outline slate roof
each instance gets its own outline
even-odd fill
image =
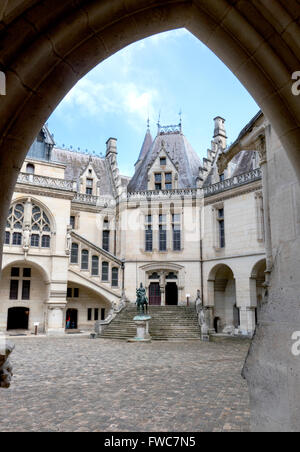
[[[136,163],[144,159],[145,156],[151,147],[153,143],[153,139],[151,133],[149,129],[147,129],[147,130],[142,147],[137,161]]]
[[[196,188],[196,180],[199,174],[199,169],[202,165],[200,158],[196,153],[184,135],[180,132],[171,133],[159,133],[154,140],[150,148],[146,152],[142,161],[136,171],[128,186],[128,192],[131,192],[147,190],[148,180],[148,169],[154,162],[161,150],[162,146],[162,142],[164,142],[164,147],[173,163],[179,165],[179,171],[178,188]]]
[[[52,160],[62,163],[66,165],[65,174],[65,180],[79,181],[81,175],[87,167],[90,161],[99,180],[100,195],[113,195],[113,189],[111,180],[109,174],[108,164],[104,158],[97,157],[79,153],[63,149],[54,148],[52,152]],[[126,183],[125,179],[123,183]]]

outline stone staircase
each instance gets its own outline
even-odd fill
[[[190,307],[174,306],[149,306],[149,313],[152,318],[150,322],[150,334],[153,340],[176,341],[200,340],[200,329],[198,325],[197,315],[194,308]],[[136,327],[133,318],[137,315],[136,306],[128,306],[116,317],[100,336],[100,338],[126,340],[136,336]]]

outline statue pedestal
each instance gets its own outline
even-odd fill
[[[149,333],[149,323],[151,319],[151,316],[145,315],[139,315],[133,318],[137,328],[137,333],[135,338],[127,340],[129,341],[127,342],[151,342],[151,337]]]

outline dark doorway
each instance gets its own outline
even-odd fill
[[[160,306],[161,304],[161,294],[160,287],[159,283],[151,283],[149,289],[149,305],[156,305]]]
[[[166,305],[178,305],[178,288],[176,283],[167,283],[166,288]]]
[[[219,332],[220,318],[219,317],[215,317],[214,320],[214,329],[216,333],[220,333]]]
[[[12,308],[8,309],[8,311],[7,330],[15,330],[19,329],[28,330],[29,322],[29,315],[30,311],[29,308],[19,307],[15,307],[17,308]]]
[[[78,313],[77,309],[69,309],[67,310],[66,321],[66,329],[77,329],[78,327]]]

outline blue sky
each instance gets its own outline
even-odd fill
[[[96,154],[105,153],[105,143],[110,136],[118,139],[118,158],[121,174],[132,176],[134,168],[146,131],[147,118],[149,113],[152,136],[156,136],[158,116],[161,115],[161,125],[178,124],[180,110],[182,110],[183,131],[195,150],[201,157],[205,156],[213,135],[213,118],[219,115],[225,118],[229,143],[235,140],[240,131],[259,109],[256,103],[232,73],[212,52],[190,33],[182,29],[156,35],[131,45],[104,61],[79,82],[68,94],[48,120],[49,127],[58,145],[84,150],[95,151]]]

